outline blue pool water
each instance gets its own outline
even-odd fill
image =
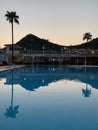
[[[98,68],[71,68],[63,66],[35,66],[29,67],[31,66],[27,67],[24,67],[2,72],[0,74],[0,130],[98,130]]]

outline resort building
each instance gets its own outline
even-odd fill
[[[84,49],[69,49],[67,48],[60,51],[45,50],[44,48],[44,50],[40,50],[40,51],[29,49],[23,48],[18,45],[14,45],[14,63],[19,64],[54,64],[59,65],[57,64],[70,65],[98,65],[98,50]],[[12,56],[12,46],[11,44],[7,44],[6,43],[5,48],[1,53],[0,51],[0,58],[1,62],[10,64],[12,61],[11,62]]]

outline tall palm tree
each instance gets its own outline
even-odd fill
[[[87,42],[92,39],[92,36],[90,32],[88,32],[83,35],[83,40],[87,40]]]
[[[7,11],[7,13],[5,15],[7,22],[8,20],[10,24],[11,23],[12,37],[12,64],[14,61],[14,50],[13,46],[14,42],[14,38],[13,25],[14,22],[18,24],[19,24],[19,20],[18,22],[19,17],[20,16],[16,15],[16,12],[12,12],[11,10],[11,12]]]

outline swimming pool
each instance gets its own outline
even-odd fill
[[[90,68],[92,67],[86,68],[73,68],[62,66],[26,66],[28,67],[24,67],[10,70],[2,72],[0,72],[0,130],[98,130],[98,68]]]

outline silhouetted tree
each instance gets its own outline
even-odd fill
[[[87,40],[87,42],[92,39],[92,36],[90,32],[88,32],[83,35],[83,40]]]
[[[8,20],[10,24],[11,22],[12,35],[12,64],[14,61],[14,51],[13,46],[14,42],[14,38],[13,25],[14,22],[18,24],[19,24],[19,20],[18,22],[19,16],[15,14],[17,13],[15,12],[11,12],[7,11],[7,13],[5,15],[7,22]]]

